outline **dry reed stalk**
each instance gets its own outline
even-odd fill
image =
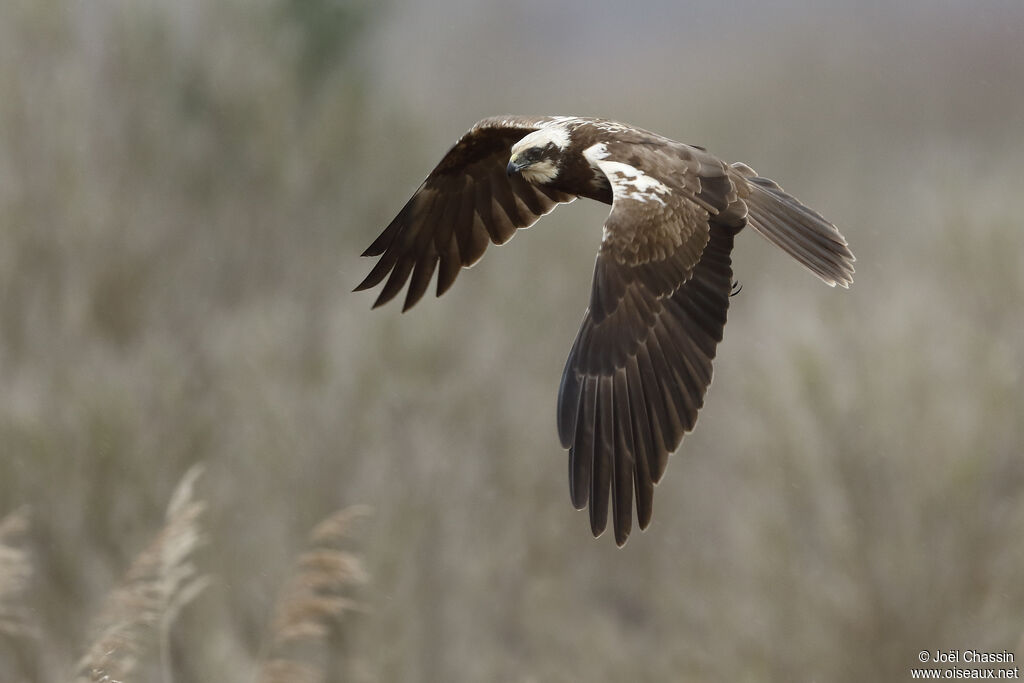
[[[321,683],[324,679],[323,667],[313,660],[312,648],[327,641],[332,628],[346,611],[360,610],[360,606],[347,593],[353,588],[368,581],[368,576],[359,556],[340,547],[349,539],[353,521],[368,514],[366,506],[351,506],[333,514],[318,524],[308,535],[308,549],[299,556],[277,599],[265,650],[265,656],[261,658],[257,680],[261,683]]]
[[[205,540],[199,526],[199,518],[205,508],[205,503],[194,500],[194,486],[202,471],[202,465],[194,465],[185,474],[173,494],[167,510],[164,527],[150,545],[136,557],[121,584],[112,591],[97,622],[98,635],[77,665],[76,681],[96,683],[126,683],[155,640],[159,645],[164,680],[169,683],[168,640],[171,627],[181,609],[197,596],[208,583],[207,577],[198,574],[192,560],[193,553]]]
[[[20,545],[21,538],[26,534],[29,527],[29,511],[27,505],[10,512],[0,522],[0,634],[16,637],[38,637],[38,628],[27,607],[25,595],[32,578],[32,565],[29,553]]]

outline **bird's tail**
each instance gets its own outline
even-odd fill
[[[750,193],[744,198],[748,207],[748,224],[768,240],[783,249],[827,284],[847,288],[853,280],[855,258],[843,236],[834,225],[787,193],[774,181],[757,175],[755,171],[743,163],[732,164],[733,172],[745,179]]]

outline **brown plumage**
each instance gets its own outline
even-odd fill
[[[611,204],[596,262],[590,303],[565,367],[558,396],[557,424],[561,444],[569,450],[570,496],[577,510],[589,505],[591,528],[596,537],[605,530],[610,502],[616,543],[623,546],[631,529],[634,503],[640,528],[645,529],[651,520],[654,485],[661,479],[669,455],[694,426],[712,376],[712,362],[724,328],[732,285],[731,252],[735,235],[748,224],[830,285],[850,286],[854,257],[841,233],[824,218],[745,165],[725,163],[704,150],[613,121],[571,117],[500,116],[481,120],[455,144],[390,224],[362,255],[380,258],[357,290],[371,288],[387,279],[373,307],[389,302],[409,283],[403,311],[420,301],[437,269],[437,296],[448,290],[462,268],[478,262],[489,243],[501,244],[561,203],[584,197]]]

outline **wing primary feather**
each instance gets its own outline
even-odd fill
[[[399,293],[409,278],[415,265],[426,258],[430,258],[433,247],[431,240],[432,226],[436,224],[439,214],[442,219],[448,217],[451,201],[445,206],[438,206],[437,202],[433,202],[429,208],[415,224],[410,226],[402,236],[391,246],[398,254],[398,259],[392,274],[374,305],[376,307],[390,300]],[[419,296],[412,292],[407,297],[403,312],[413,305]],[[433,271],[433,264],[428,267]]]
[[[435,247],[447,244],[453,239],[457,239],[456,234],[458,227],[458,220],[461,209],[464,205],[463,198],[460,194],[450,193],[446,191],[443,196],[439,198],[437,205],[432,213],[432,219],[429,230],[433,233]]]
[[[601,377],[597,382],[597,402],[594,426],[594,440],[592,482],[590,498],[590,520],[592,533],[596,537],[601,535],[606,528],[610,493],[614,430],[613,397],[610,377]]]
[[[384,253],[394,242],[396,238],[410,222],[410,216],[422,200],[424,190],[426,183],[424,182],[413,196],[403,207],[397,215],[381,233],[361,255],[365,257],[378,256]],[[436,195],[431,195],[432,203]]]
[[[390,273],[396,262],[398,257],[397,251],[393,250],[389,250],[382,255],[365,278],[355,287],[353,291],[362,291],[368,289],[377,285]]]
[[[402,218],[406,212],[403,210],[381,233],[368,248],[361,253],[361,257],[371,257],[378,256],[384,253],[393,242],[396,236],[400,233],[403,226]]]
[[[586,507],[590,496],[595,450],[595,435],[598,391],[596,378],[586,378],[577,410],[576,430],[569,454],[570,497],[576,510]]]
[[[612,484],[613,522],[616,543],[620,548],[626,543],[632,527],[634,457],[633,445],[632,422],[624,369],[619,368],[612,380],[612,387],[614,418],[614,454]]]
[[[560,383],[557,402],[557,425],[560,441],[563,448],[569,448],[573,441],[573,437],[576,431],[582,387],[580,374],[576,371],[576,356],[579,344],[579,336],[577,336],[565,365]]]
[[[487,232],[475,219],[475,198],[465,198],[460,205],[454,225],[454,231],[457,237],[463,266],[470,266],[476,263],[483,255],[490,240]]]
[[[457,241],[453,235],[449,240],[446,249],[440,253],[440,265],[436,288],[436,296],[441,296],[452,286],[458,275],[462,267]]]
[[[671,434],[665,434],[669,429],[668,411],[661,393],[660,384],[654,370],[647,347],[641,347],[636,355],[638,372],[641,379],[645,405],[650,425],[650,432],[653,449],[650,453],[649,466],[653,482],[657,483],[663,474],[667,463],[668,453],[674,449],[677,442],[673,442]]]
[[[395,297],[401,290],[408,278],[414,265],[414,261],[410,258],[399,258],[386,283],[373,305],[374,309],[386,303]]]
[[[407,311],[419,301],[429,287],[430,281],[438,262],[438,257],[433,244],[428,242],[414,268],[402,310],[403,312]]]
[[[504,216],[498,216],[494,213],[492,185],[494,179],[492,174],[491,182],[482,182],[476,183],[476,190],[474,198],[476,212],[485,227],[492,242],[496,244],[502,244],[498,240],[498,236],[503,233],[498,232],[496,228],[496,223],[500,220],[505,221]]]
[[[404,257],[411,260],[418,254],[410,281],[402,311],[407,311],[420,300],[429,286],[430,280],[437,266],[438,256],[434,239],[431,233],[431,227],[447,216],[450,207],[433,202],[428,212],[424,216],[415,239],[415,243]]]
[[[407,253],[411,244],[418,241],[417,235],[428,236],[430,222],[434,219],[438,196],[432,194],[428,205],[417,211],[419,217],[411,217],[413,200],[411,200],[384,232],[388,233],[394,226],[396,229],[379,259],[365,279],[353,291],[361,291],[377,285],[394,269],[401,258],[412,258]]]
[[[634,459],[635,475],[634,479],[638,525],[642,531],[649,525],[653,510],[653,482],[650,470],[650,464],[654,449],[651,437],[649,419],[642,391],[642,386],[636,356],[630,358],[625,370],[626,374],[625,381],[631,422],[632,450]]]
[[[507,186],[492,181],[490,197],[490,214],[493,220],[488,225],[488,231],[493,242],[500,245],[505,243],[513,237],[516,230],[515,226],[516,220],[503,203],[503,199],[506,195],[511,196]],[[501,175],[496,170],[495,175]]]

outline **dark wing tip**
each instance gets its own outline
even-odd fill
[[[396,297],[404,285],[404,281],[398,282],[397,276],[393,274],[375,301],[372,308],[376,308],[387,303]]]
[[[375,278],[373,273],[371,272],[358,284],[351,290],[354,292],[364,291],[373,287],[380,281]]]
[[[387,303],[393,299],[400,293],[408,279],[411,268],[411,264],[406,264],[400,261],[392,271],[390,276],[382,289],[373,306],[375,308]]]
[[[638,507],[637,513],[638,515],[638,526],[642,532],[647,529],[651,523],[653,512],[653,507],[649,505],[642,508]]]

